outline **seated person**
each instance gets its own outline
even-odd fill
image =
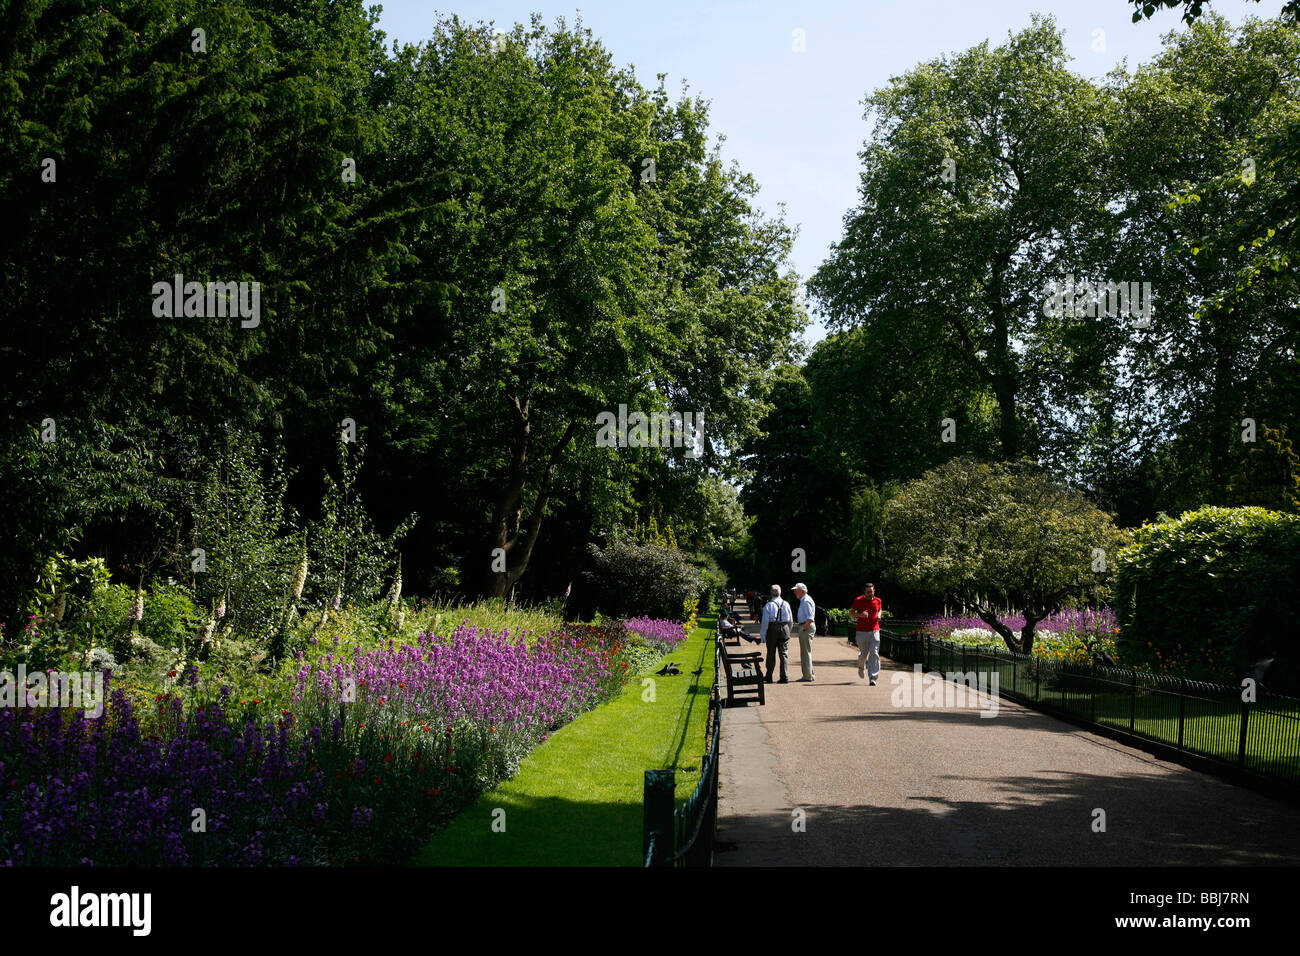
[[[756,642],[756,639],[752,637],[739,626],[730,619],[728,612],[724,611],[719,614],[718,625],[719,632],[726,637],[739,637],[752,642]]]

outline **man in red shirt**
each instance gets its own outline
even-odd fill
[[[880,630],[879,615],[882,609],[882,601],[874,594],[874,585],[868,582],[864,588],[864,592],[852,602],[850,609],[858,613],[855,638],[859,649],[858,668],[858,678],[864,677],[864,668],[872,686],[876,684],[880,669],[880,661],[878,653],[880,641]]]

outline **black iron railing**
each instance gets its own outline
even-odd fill
[[[983,686],[990,686],[996,674],[999,696],[1158,745],[1300,790],[1300,699],[1245,688],[1158,675],[1132,669],[1046,660],[996,647],[967,646],[927,636],[882,629],[880,653],[899,663],[922,666],[925,671],[968,676],[973,672],[984,676]]]
[[[716,666],[710,695],[707,729],[708,749],[702,760],[700,778],[694,791],[680,807],[675,808],[675,772],[671,770],[645,770],[643,837],[646,866],[712,866],[718,795],[720,724],[718,674]]]

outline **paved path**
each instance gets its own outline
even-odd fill
[[[909,683],[919,704],[919,679],[911,670],[886,660],[876,687],[856,677],[856,653],[841,636],[814,638],[815,683],[798,683],[797,641],[792,641],[791,684],[767,684],[767,704],[723,709],[717,865],[1137,865],[1295,864],[1300,862],[1300,809],[1156,757],[1004,700],[992,719],[978,716],[989,699],[972,697],[965,707],[892,706],[891,697]],[[1093,832],[1097,809],[1105,812],[1105,832]]]

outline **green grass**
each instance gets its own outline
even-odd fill
[[[620,695],[562,728],[523,761],[518,773],[464,811],[411,862],[421,866],[522,866],[547,865],[640,866],[642,862],[642,802],[645,769],[675,768],[679,805],[695,788],[706,743],[705,734],[709,697],[715,666],[712,619],[703,619],[680,648],[628,681]],[[653,672],[669,660],[677,662],[682,676],[653,676]],[[643,676],[655,680],[655,702],[643,701]],[[505,810],[505,832],[493,832],[494,810]],[[702,667],[699,677],[690,673]]]

